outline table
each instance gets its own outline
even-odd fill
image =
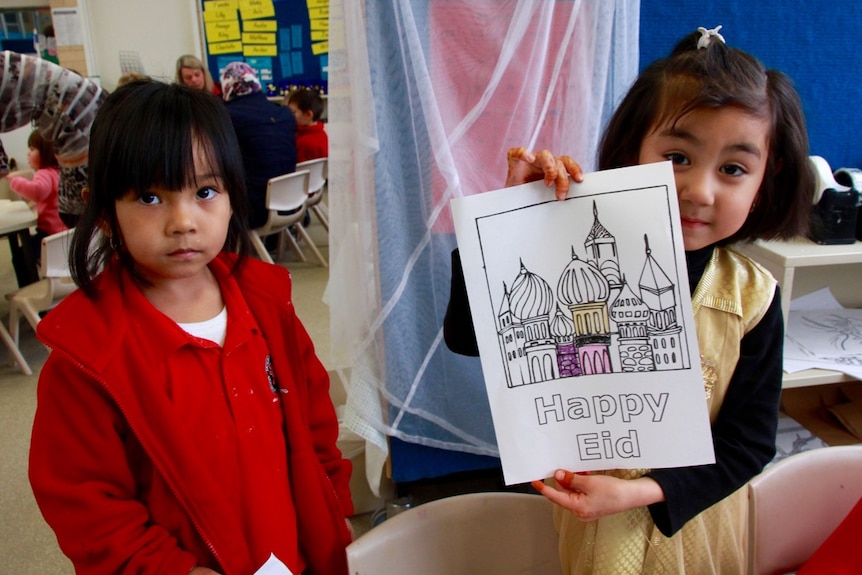
[[[12,263],[19,287],[31,284],[39,280],[39,276],[36,262],[38,258],[33,249],[29,228],[36,225],[37,215],[25,201],[16,201],[0,199],[0,236],[7,236],[12,257]]]

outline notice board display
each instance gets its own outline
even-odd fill
[[[327,73],[329,49],[329,0],[203,0],[201,13],[207,66],[216,81],[227,64],[236,61],[244,61],[257,71],[261,84],[269,97],[282,96],[296,87],[306,87],[318,90],[325,95],[327,91]]]

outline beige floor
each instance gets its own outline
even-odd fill
[[[39,369],[47,357],[47,352],[35,338],[30,327],[22,327],[21,348],[35,374],[29,377],[23,375],[16,367],[8,365],[9,356],[4,346],[0,345],[0,446],[0,575],[70,575],[74,573],[71,565],[59,550],[53,533],[44,522],[34,500],[27,479],[27,457],[29,446],[29,434],[35,407],[35,390]],[[329,367],[329,309],[321,300],[328,278],[328,270],[312,262],[302,263],[288,259],[284,264],[291,272],[294,283],[294,300],[298,314],[308,330],[323,363]],[[4,294],[16,287],[14,275],[11,267],[7,242],[4,238],[0,243],[0,293]],[[319,246],[327,243],[325,230],[315,222],[309,228],[312,237]],[[5,298],[0,298],[0,319],[6,322],[8,307]],[[328,250],[324,245],[323,254],[328,258]]]

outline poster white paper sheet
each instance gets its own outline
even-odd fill
[[[586,174],[583,183],[572,184],[566,201],[554,200],[553,190],[538,182],[452,200],[452,209],[478,346],[506,483],[511,484],[549,477],[556,468],[581,471],[621,468],[631,469],[688,466],[715,462],[713,451],[671,164],[665,162]]]

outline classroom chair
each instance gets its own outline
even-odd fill
[[[749,550],[748,575],[774,575],[795,572],[829,536],[862,496],[862,444],[819,448],[790,456],[770,466],[749,482]]]
[[[482,574],[507,575],[525,574],[538,575],[559,575],[561,571],[557,545],[558,538],[552,516],[552,504],[540,495],[506,492],[485,492],[460,495],[432,501],[409,509],[390,518],[359,537],[346,548],[350,575],[391,575],[408,573],[418,575],[463,575]]]
[[[266,236],[279,234],[277,260],[283,256],[283,245],[286,240],[294,252],[301,261],[307,261],[301,248],[290,232],[291,227],[298,233],[323,267],[327,267],[326,261],[304,228],[300,224],[307,211],[309,176],[309,170],[301,170],[272,178],[267,183],[266,204],[268,211],[267,220],[263,226],[250,231],[250,240],[261,260],[274,263],[262,240]]]
[[[20,324],[22,315],[35,331],[41,319],[41,313],[48,311],[58,304],[62,299],[75,290],[76,286],[70,275],[68,260],[69,249],[74,229],[69,229],[43,238],[41,243],[40,280],[7,294],[6,297],[9,302],[9,334],[17,349],[19,342]]]
[[[325,229],[329,231],[328,212],[327,207],[322,201],[327,182],[328,170],[328,158],[319,158],[298,163],[296,169],[299,170],[307,170],[310,172],[309,191],[309,198],[308,207],[317,217]]]

